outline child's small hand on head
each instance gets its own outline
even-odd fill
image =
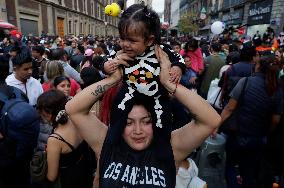
[[[170,70],[170,73],[171,81],[175,83],[179,83],[181,79],[182,74],[182,70],[181,69],[179,66],[172,66]]]
[[[128,65],[127,61],[131,61],[135,60],[126,53],[121,50],[119,51],[118,51],[115,58],[113,59],[116,60],[119,65],[123,65],[127,67],[129,67],[129,63]]]
[[[121,51],[119,51],[114,59],[107,61],[104,65],[104,70],[107,74],[111,74],[114,73],[119,66],[119,65],[123,65],[127,67],[129,67],[129,63],[128,65],[127,61],[133,61],[133,58],[129,57],[126,53],[124,53]]]
[[[116,64],[114,60],[110,60],[104,63],[104,70],[107,74],[111,74],[114,73],[117,68],[118,65]]]

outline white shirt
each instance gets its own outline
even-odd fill
[[[24,83],[15,78],[15,74],[13,73],[7,77],[5,81],[6,81],[7,85],[13,86],[19,89],[24,92],[27,96],[29,100],[29,104],[33,105],[32,106],[36,105],[37,101],[37,98],[43,93],[43,89],[39,81],[32,77],[28,79],[26,83]]]

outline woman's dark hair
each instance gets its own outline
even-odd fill
[[[119,22],[118,26],[120,37],[123,39],[127,38],[128,34],[130,30],[134,30],[137,34],[140,33],[144,36],[145,39],[149,39],[150,35],[154,35],[155,39],[154,38],[154,43],[159,44],[161,41],[161,37],[160,20],[158,14],[154,11],[146,6],[141,4],[134,4],[125,10],[122,15]]]
[[[264,74],[265,74],[265,78],[266,88],[269,95],[270,96],[271,96],[275,93],[279,86],[278,78],[279,68],[279,63],[277,59],[273,56],[272,55],[268,56],[263,56],[261,57],[259,62],[260,66],[259,71]]]
[[[192,48],[194,52],[195,51],[197,50],[199,46],[198,45],[198,41],[192,37],[190,38],[189,39],[186,43],[184,48],[186,53],[187,52],[189,51],[189,48]]]
[[[101,67],[99,66],[103,65],[106,60],[101,56],[95,56],[92,61],[92,63],[93,67],[94,67],[99,70],[100,70]]]
[[[101,80],[102,78],[100,74],[96,68],[92,67],[86,67],[82,69],[80,73],[80,76],[83,81],[83,84],[80,84],[81,88],[83,89],[94,83],[95,83]],[[100,57],[99,55],[98,57]]]
[[[58,124],[66,124],[68,120],[68,116],[66,113],[60,116],[60,117],[56,122],[56,118],[60,111],[65,110],[65,106],[68,100],[64,93],[58,90],[50,90],[46,92],[45,92],[38,97],[37,104],[37,108],[39,112],[39,113],[46,112],[52,115],[52,123],[54,127],[57,127]]]
[[[84,54],[85,51],[84,46],[80,45],[78,45],[77,48],[80,52],[82,54]]]
[[[55,77],[53,81],[53,85],[55,88],[62,82],[66,80],[71,84],[70,79],[67,77],[62,75],[60,76]]]
[[[104,43],[100,43],[99,45],[98,43],[98,47],[102,48],[104,53],[104,54],[109,55],[109,51],[108,53],[107,47]]]
[[[88,60],[89,62],[92,67],[93,61],[92,60],[92,56],[84,56],[83,60],[82,61],[81,66],[83,66]]]

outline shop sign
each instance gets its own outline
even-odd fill
[[[226,23],[228,25],[233,25],[240,24],[242,23],[243,13],[243,9],[238,9],[240,10],[236,10],[233,12],[224,14],[222,18],[222,21]]]
[[[269,0],[263,0],[265,1],[256,2],[251,4],[249,8],[248,17],[248,22],[246,22],[250,25],[268,24],[270,23],[270,18],[272,9],[272,5],[273,1]]]

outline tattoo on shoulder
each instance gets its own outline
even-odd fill
[[[93,96],[97,96],[105,92],[108,88],[112,86],[112,84],[106,84],[104,85],[98,85],[96,89],[94,89],[96,90],[91,92],[91,93]]]

